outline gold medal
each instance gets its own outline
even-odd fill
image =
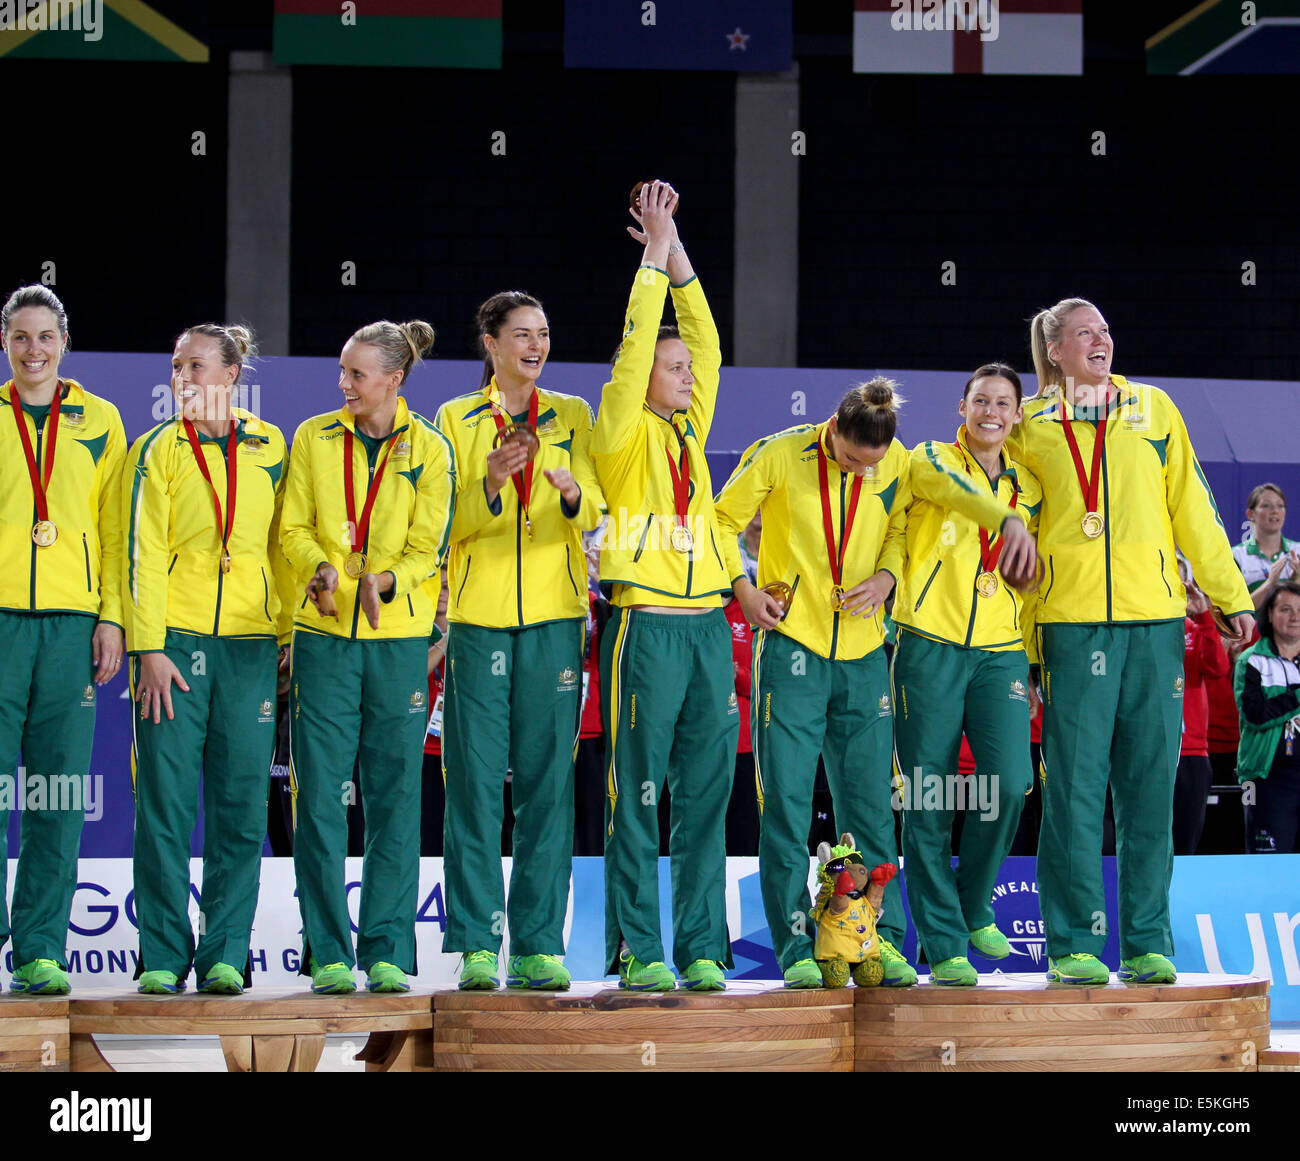
[[[368,561],[364,553],[354,551],[348,554],[344,562],[344,571],[349,578],[358,579],[367,571]]]
[[[842,611],[844,603],[845,590],[843,586],[837,585],[833,587],[831,599],[831,606],[833,610],[837,612]]]
[[[992,597],[998,592],[999,582],[996,573],[989,571],[980,571],[976,581],[976,589],[981,597]]]
[[[689,553],[693,548],[693,536],[689,527],[684,524],[674,524],[670,533],[670,542],[673,549],[681,554]]]
[[[1105,523],[1103,518],[1098,512],[1088,512],[1081,521],[1081,528],[1085,536],[1091,539],[1096,539],[1104,533]]]
[[[231,568],[231,557],[229,552],[223,552],[220,559],[220,568],[223,573],[228,573]]]
[[[782,619],[788,610],[793,598],[793,589],[783,581],[776,581],[763,586],[761,591],[769,595],[780,605]]]
[[[52,546],[57,539],[58,533],[56,525],[51,520],[39,520],[32,528],[32,538],[37,547],[44,548]]]

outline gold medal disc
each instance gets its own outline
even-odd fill
[[[355,580],[360,578],[367,570],[368,561],[365,554],[358,552],[351,552],[344,560],[344,571],[348,577]]]
[[[995,595],[1000,587],[997,575],[990,571],[981,571],[976,580],[976,589],[980,596],[988,598]]]
[[[494,448],[506,443],[519,443],[524,447],[530,462],[537,454],[540,447],[540,442],[537,430],[528,423],[508,423],[497,432],[493,442]]]
[[[793,599],[793,590],[786,582],[776,581],[762,587],[761,591],[773,597],[780,605],[782,618],[786,614]]]
[[[841,586],[833,586],[831,598],[831,606],[834,611],[838,612],[842,610],[844,603],[845,589]]]
[[[43,548],[52,546],[57,539],[58,533],[57,526],[50,520],[41,520],[36,523],[32,530],[32,539],[37,547]]]
[[[689,553],[693,548],[693,536],[689,527],[683,524],[674,524],[670,533],[670,542],[673,549],[681,554]]]
[[[1081,528],[1085,536],[1091,539],[1096,539],[1103,534],[1105,527],[1104,519],[1098,512],[1088,512],[1081,521]]]
[[[220,559],[220,568],[223,573],[228,573],[231,568],[231,555],[227,552],[223,552]]]

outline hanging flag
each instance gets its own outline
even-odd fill
[[[1212,1],[1202,3],[1146,41],[1147,74],[1155,75],[1182,75],[1211,74],[1228,75],[1300,73],[1300,0],[1261,0],[1248,4]]]
[[[502,49],[502,0],[355,0],[351,4],[333,0],[275,0],[273,53],[276,64],[305,64],[500,69]]]
[[[791,0],[658,0],[654,4],[636,0],[565,0],[564,57],[565,67],[613,69],[677,69],[781,72],[793,68],[793,24]]]
[[[152,0],[147,4],[137,0],[0,0],[0,59],[69,59],[208,63],[208,0]]]
[[[953,73],[1082,75],[1083,69],[1083,0],[855,0],[853,70],[862,73]]]

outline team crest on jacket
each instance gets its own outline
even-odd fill
[[[1017,678],[1010,683],[1010,699],[1025,702],[1027,701],[1027,696],[1025,684]]]
[[[396,443],[393,448],[392,454],[394,458],[410,457],[411,453],[411,445],[409,441],[401,440]]]
[[[1180,674],[1175,680],[1174,685],[1174,691],[1173,698],[1178,699],[1183,697],[1184,687],[1185,683],[1184,676]]]
[[[728,704],[728,714],[738,713],[738,696],[734,689],[729,693]]]
[[[275,707],[272,699],[267,698],[262,701],[259,707],[259,712],[258,721],[262,723],[274,722],[274,715]]]
[[[883,694],[880,698],[878,704],[878,717],[892,716],[892,709],[891,700],[888,694]]]
[[[78,412],[69,412],[64,415],[68,427],[81,427],[85,425],[86,419],[84,413]]]
[[[93,706],[95,703],[95,687],[93,683],[87,685],[83,690],[81,702],[81,706]]]
[[[425,706],[426,695],[424,690],[417,689],[410,696],[408,713],[412,714],[422,712]]]
[[[556,692],[569,692],[577,688],[578,674],[572,667],[566,667],[558,674]]]

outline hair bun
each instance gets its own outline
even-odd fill
[[[400,328],[410,344],[417,357],[422,359],[428,355],[433,349],[435,341],[435,332],[433,326],[422,320],[412,320],[400,325]]]

